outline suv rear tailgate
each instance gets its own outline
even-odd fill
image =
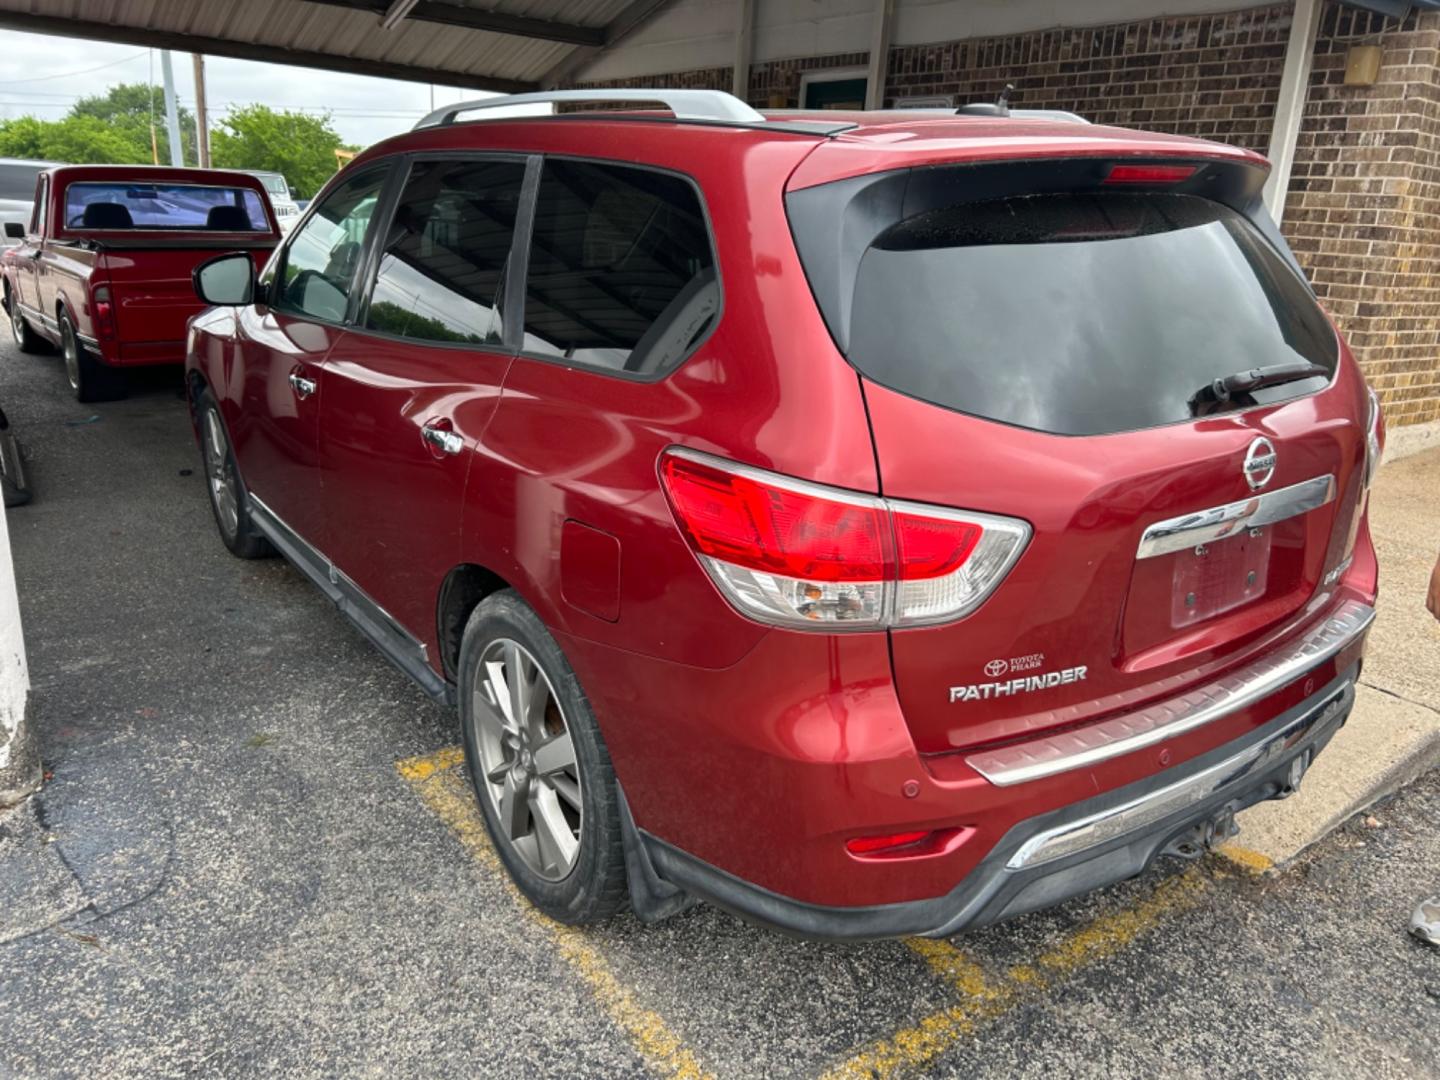
[[[865,387],[886,495],[1024,518],[1034,530],[1030,546],[985,605],[957,624],[891,631],[894,674],[906,720],[921,750],[935,752],[1006,740],[1083,721],[1173,695],[1236,664],[1287,627],[1303,624],[1325,604],[1321,582],[1342,558],[1363,483],[1366,437],[1353,415],[1363,391],[1348,377],[1344,386],[1287,405],[1201,424],[1079,440],[1023,430],[941,410],[866,380]],[[1207,545],[1205,556],[1191,548],[1138,559],[1145,530],[1160,522],[1253,496],[1241,470],[1246,450],[1261,435],[1277,448],[1273,491],[1333,474],[1336,496],[1323,506],[1264,527],[1269,549],[1236,562],[1223,552],[1226,544],[1249,544],[1249,533]],[[1184,597],[1197,592],[1196,602],[1226,609],[1188,617]],[[1206,579],[1205,563],[1218,554],[1227,564]],[[1244,584],[1252,569],[1264,578],[1257,587]]]
[[[1164,159],[1138,167],[1131,156],[940,166],[861,174],[787,195],[797,246],[835,342],[862,376],[884,496],[1024,520],[1033,530],[1028,548],[979,609],[957,622],[891,631],[894,675],[908,725],[921,751],[937,752],[1019,738],[1182,693],[1307,620],[1327,601],[1322,586],[1354,540],[1367,463],[1366,394],[1360,375],[1257,202],[1263,173],[1251,163]]]

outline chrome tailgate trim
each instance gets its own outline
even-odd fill
[[[1154,744],[1196,728],[1251,705],[1343,651],[1364,634],[1375,618],[1375,608],[1357,601],[1346,601],[1298,641],[1206,686],[1135,712],[1069,731],[968,755],[965,762],[996,786],[1010,786],[1089,766]]]
[[[1136,559],[1148,559],[1226,538],[1252,528],[1259,528],[1295,517],[1328,504],[1336,497],[1336,478],[1332,475],[1327,475],[1250,498],[1161,521],[1145,529],[1138,547]]]

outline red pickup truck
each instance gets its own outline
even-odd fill
[[[70,385],[80,401],[108,400],[125,394],[125,367],[183,362],[187,320],[203,308],[192,287],[192,270],[219,250],[248,250],[260,267],[281,238],[274,215],[260,180],[247,174],[220,170],[118,165],[56,166],[38,175],[34,208],[28,224],[5,222],[6,238],[21,241],[0,255],[0,287],[17,346],[24,352],[41,351],[48,343],[61,348]]]

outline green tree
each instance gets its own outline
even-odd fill
[[[143,146],[123,130],[92,117],[71,115],[57,121],[44,121],[30,116],[0,122],[0,156],[48,160],[79,164],[149,162],[148,134]]]
[[[152,105],[160,163],[169,164],[169,149],[162,89],[141,84],[117,84],[102,94],[80,99],[65,117],[52,121],[29,117],[0,122],[0,155],[47,159],[79,164],[100,163],[148,163],[152,162],[151,115]],[[184,164],[196,164],[194,116],[187,109],[178,110]]]
[[[163,88],[135,83],[113,85],[103,94],[82,98],[73,106],[69,115],[73,117],[91,117],[115,128],[143,150],[143,156],[133,160],[149,162],[151,158],[151,122],[153,117],[160,164],[170,164],[169,147]],[[197,165],[195,117],[189,109],[178,107],[178,119],[181,135],[182,162],[186,165]]]
[[[341,138],[332,126],[330,115],[317,116],[296,112],[274,110],[262,105],[251,105],[231,110],[211,134],[212,162],[217,167],[281,172],[302,197],[312,197],[336,170],[335,149],[342,146]]]

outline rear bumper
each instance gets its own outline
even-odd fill
[[[1108,792],[1015,824],[950,893],[929,899],[869,906],[835,907],[802,902],[750,883],[641,831],[638,838],[657,879],[743,916],[801,936],[832,939],[869,939],[911,935],[945,936],[1048,906],[1096,888],[1140,874],[1160,853],[1202,849],[1219,822],[1221,832],[1234,813],[1258,802],[1288,794],[1308,764],[1345,722],[1353,708],[1358,662],[1329,684],[1256,730],[1178,766]]]

